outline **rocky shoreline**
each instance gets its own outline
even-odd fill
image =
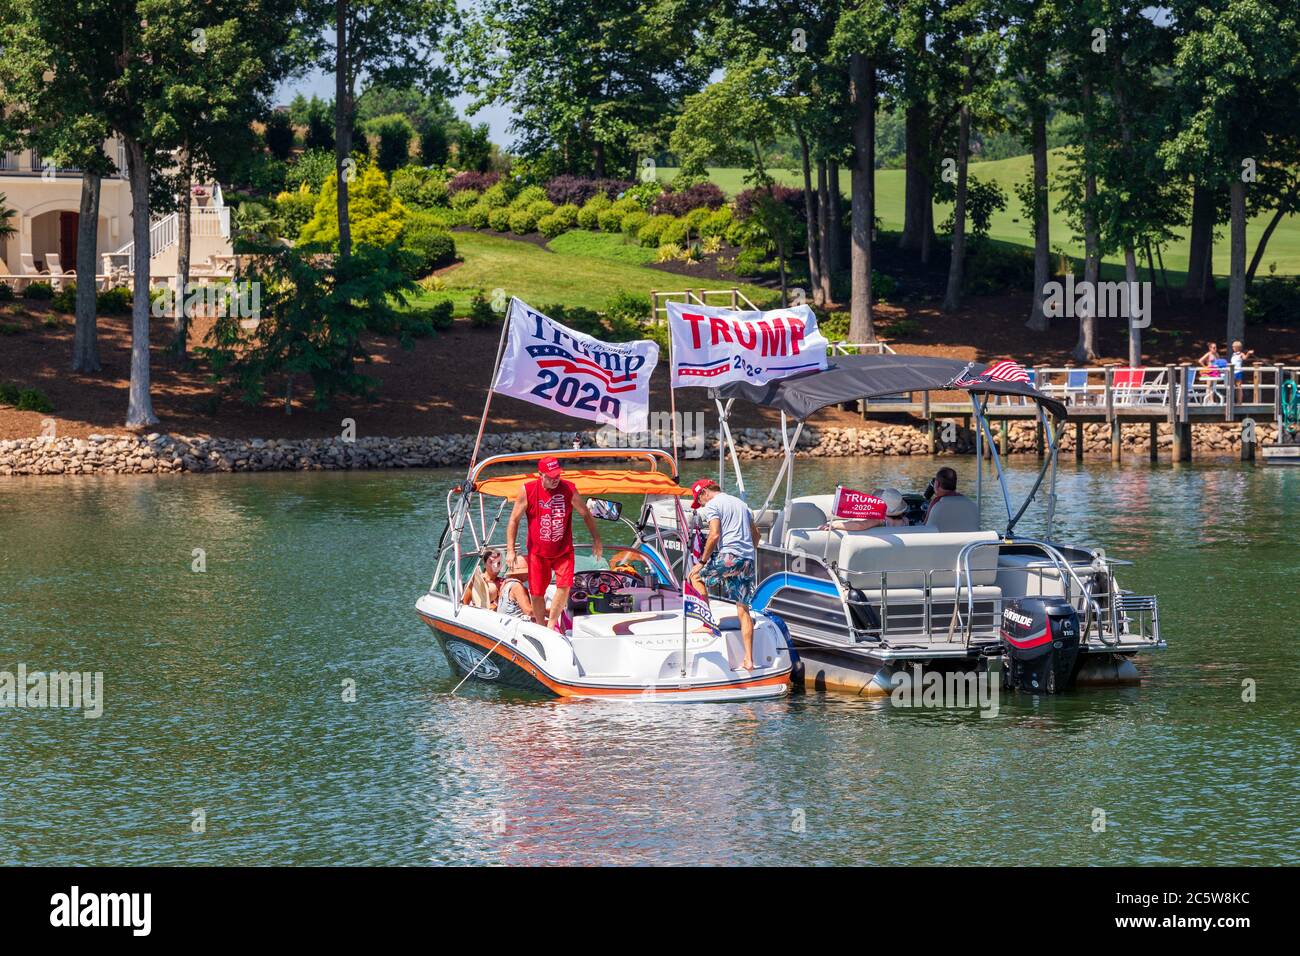
[[[469,461],[475,435],[301,439],[232,439],[187,437],[156,433],[147,435],[92,435],[88,438],[36,438],[0,441],[0,476],[301,471],[463,466]],[[827,457],[927,455],[928,435],[922,426],[898,425],[872,428],[806,428],[799,443],[800,457]],[[571,447],[577,438],[587,447],[610,447],[608,432],[532,431],[484,437],[483,454]],[[1194,428],[1194,453],[1229,454],[1240,451],[1241,425],[1201,424]],[[741,457],[748,459],[781,457],[780,429],[739,429],[734,432]],[[974,449],[973,432],[940,421],[935,441],[938,453],[970,454]],[[1008,441],[1012,455],[1035,453],[1035,425],[1016,421],[1009,426]],[[1106,423],[1091,423],[1084,427],[1084,454],[1110,454],[1110,430]],[[1124,427],[1124,453],[1147,452],[1150,432],[1144,423]],[[708,432],[704,442],[689,446],[698,458],[717,456],[717,432]],[[1173,442],[1170,425],[1160,424],[1157,440],[1160,449],[1169,450]],[[1258,442],[1275,440],[1271,423],[1257,426]],[[1067,428],[1062,443],[1062,452],[1073,452],[1074,428]]]

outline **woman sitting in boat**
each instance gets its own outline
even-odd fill
[[[474,572],[462,598],[462,604],[475,606],[498,611],[505,616],[532,620],[531,604],[527,590],[521,581],[527,578],[528,570],[527,560],[521,555],[516,555],[513,566],[503,571],[502,555],[497,549],[489,548],[482,552],[482,568]]]
[[[900,490],[893,488],[877,489],[872,490],[872,495],[885,501],[886,505],[886,516],[882,518],[850,519],[832,519],[821,526],[819,530],[848,531],[861,531],[879,527],[894,527],[907,526],[909,522],[906,515],[909,508]]]

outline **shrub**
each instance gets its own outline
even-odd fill
[[[66,283],[61,290],[54,294],[51,301],[52,308],[56,311],[68,314],[75,313],[76,295],[76,288],[75,283]]]
[[[717,209],[725,204],[725,196],[720,188],[712,182],[703,182],[678,191],[665,191],[659,194],[652,207],[654,212],[680,216],[698,208]]]
[[[706,254],[714,254],[720,252],[722,245],[722,237],[715,235],[711,235],[703,237],[699,245],[702,252]]]
[[[21,391],[17,385],[11,382],[0,381],[0,405],[16,405]]]
[[[1295,317],[1300,311],[1300,278],[1259,277],[1248,286],[1245,303],[1246,321],[1251,324],[1272,323],[1287,325],[1295,323]]]
[[[13,289],[5,282],[0,282],[0,301],[12,301],[14,297]]]
[[[275,200],[276,216],[281,225],[281,233],[285,238],[296,240],[304,226],[313,218],[317,197],[310,192],[304,184],[299,190],[282,192],[276,195]]]
[[[429,208],[447,205],[448,197],[446,181],[439,172],[408,164],[398,169],[392,174],[390,189],[407,207]]]
[[[774,184],[771,188],[773,197],[779,202],[787,206],[792,214],[801,222],[804,216],[804,197],[802,189]],[[734,202],[735,218],[742,220],[749,219],[754,211],[755,204],[760,194],[768,192],[766,187],[756,187],[738,193]]]
[[[647,297],[643,294],[620,289],[607,302],[605,308],[605,317],[612,341],[624,341],[639,337],[643,330],[642,327],[649,318],[649,305]]]
[[[451,208],[462,212],[481,202],[481,194],[474,190],[463,190],[458,192],[450,194],[450,204]]]
[[[581,206],[598,196],[611,200],[633,186],[630,181],[611,179],[600,179],[565,174],[551,179],[545,187],[546,197],[557,206],[571,204]]]
[[[294,133],[289,115],[285,112],[275,111],[266,119],[264,137],[268,149],[275,158],[282,161],[289,158],[294,142]]]
[[[450,329],[454,322],[453,314],[454,304],[451,299],[444,299],[435,303],[425,311],[434,328],[440,330]]]
[[[487,217],[489,227],[495,231],[500,232],[508,231],[510,227],[511,210],[507,207],[498,207],[490,210]]]
[[[618,232],[621,227],[622,218],[627,214],[624,211],[615,209],[612,206],[598,211],[597,216],[597,226],[600,231],[605,232]]]
[[[738,276],[757,276],[764,273],[763,264],[765,256],[761,251],[754,249],[743,249],[736,258],[734,270]]]
[[[624,215],[619,226],[620,230],[626,235],[632,238],[636,238],[640,230],[651,218],[649,214],[644,211],[638,210]]]
[[[445,127],[440,123],[435,121],[430,124],[420,136],[419,148],[422,162],[426,165],[435,166],[444,166],[449,156],[448,139]]]
[[[24,293],[25,298],[33,300],[49,300],[53,298],[53,288],[49,282],[40,281],[36,282],[32,282],[26,289]]]
[[[472,298],[469,317],[472,326],[476,328],[490,327],[499,323],[502,319],[502,314],[494,311],[483,289],[478,289]]]
[[[449,194],[453,196],[462,191],[469,190],[481,194],[498,183],[501,174],[493,172],[462,171],[453,176],[447,184]]]
[[[501,208],[509,206],[511,201],[511,186],[506,182],[499,182],[484,191],[480,200],[491,208]]]
[[[424,309],[414,309],[404,317],[400,325],[399,333],[404,337],[415,338],[428,338],[439,332],[448,329],[454,324],[452,299],[443,299]]]
[[[610,208],[618,210],[624,213],[636,211],[642,211],[643,208],[634,198],[626,197],[625,198],[614,201]]]
[[[714,237],[724,237],[732,223],[732,210],[725,206],[710,213],[698,227],[699,233],[703,238]]]
[[[1028,291],[1033,288],[1033,277],[1034,271],[1032,250],[1023,247],[1005,248],[987,242],[972,247],[964,270],[967,278],[967,292],[974,295],[993,294],[1011,289]]]
[[[689,239],[689,228],[685,216],[671,220],[662,230],[659,237],[660,245],[671,244],[685,247]]]
[[[546,191],[541,186],[531,185],[525,187],[518,192],[511,203],[511,205],[518,209],[523,209],[540,200],[546,202],[547,196]]]
[[[489,220],[492,210],[488,206],[481,202],[477,202],[466,211],[464,217],[464,223],[472,228],[479,229],[488,228],[490,224]]]
[[[521,207],[517,206],[517,208],[525,208],[531,213],[539,219],[544,216],[549,215],[555,211],[555,205],[546,199],[541,199],[530,203],[525,207]]]
[[[637,236],[639,243],[643,246],[649,248],[655,248],[659,246],[662,233],[674,220],[670,215],[659,215],[651,218],[639,230]]]
[[[702,206],[690,211],[683,218],[689,230],[697,236],[702,236],[702,229],[705,223],[715,214],[715,210]]]
[[[49,398],[38,389],[30,388],[21,390],[13,406],[20,411],[28,411],[48,413],[53,412],[54,408]]]
[[[518,209],[509,215],[509,224],[511,231],[519,235],[525,235],[536,230],[538,218],[531,209]]]
[[[285,174],[285,188],[291,190],[300,189],[305,183],[310,191],[315,192],[320,190],[325,180],[335,175],[335,157],[331,151],[316,149],[305,151],[287,167]]]
[[[133,291],[128,287],[120,286],[97,293],[97,310],[99,314],[110,315],[115,314],[119,315],[131,313],[133,302]]]
[[[623,192],[623,198],[635,203],[638,208],[649,211],[661,193],[663,188],[657,180],[639,183]]]
[[[563,223],[565,229],[574,228],[578,223],[579,207],[572,204],[567,204],[556,207],[553,214]]]
[[[407,255],[406,266],[409,274],[415,277],[427,274],[434,269],[452,262],[455,257],[455,244],[453,238],[436,218],[420,211],[415,211],[410,216],[401,238],[401,248]]]
[[[354,244],[381,247],[398,240],[408,215],[406,207],[390,193],[386,177],[376,166],[368,165],[351,185],[348,193],[351,235]],[[335,180],[330,178],[323,186],[311,220],[304,225],[299,235],[299,242],[337,250],[338,240],[337,189]]]
[[[656,261],[661,262],[672,261],[683,257],[683,250],[682,246],[676,243],[667,243],[659,246],[657,252]]]
[[[537,221],[537,230],[548,239],[553,239],[565,232],[567,228],[557,214],[553,213],[542,217]]]

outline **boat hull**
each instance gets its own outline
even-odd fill
[[[644,700],[651,699],[679,702],[710,702],[767,699],[788,694],[792,680],[791,667],[745,679],[704,683],[692,682],[646,685],[616,684],[560,678],[548,672],[517,647],[472,627],[438,618],[420,611],[419,616],[433,632],[453,671],[480,683],[509,687],[527,692],[561,698]]]

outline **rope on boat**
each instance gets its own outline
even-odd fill
[[[503,637],[496,642],[496,644],[481,656],[480,660],[472,667],[452,691],[450,695],[454,696],[460,688],[486,660],[489,655],[493,652],[504,642],[505,638]]]

